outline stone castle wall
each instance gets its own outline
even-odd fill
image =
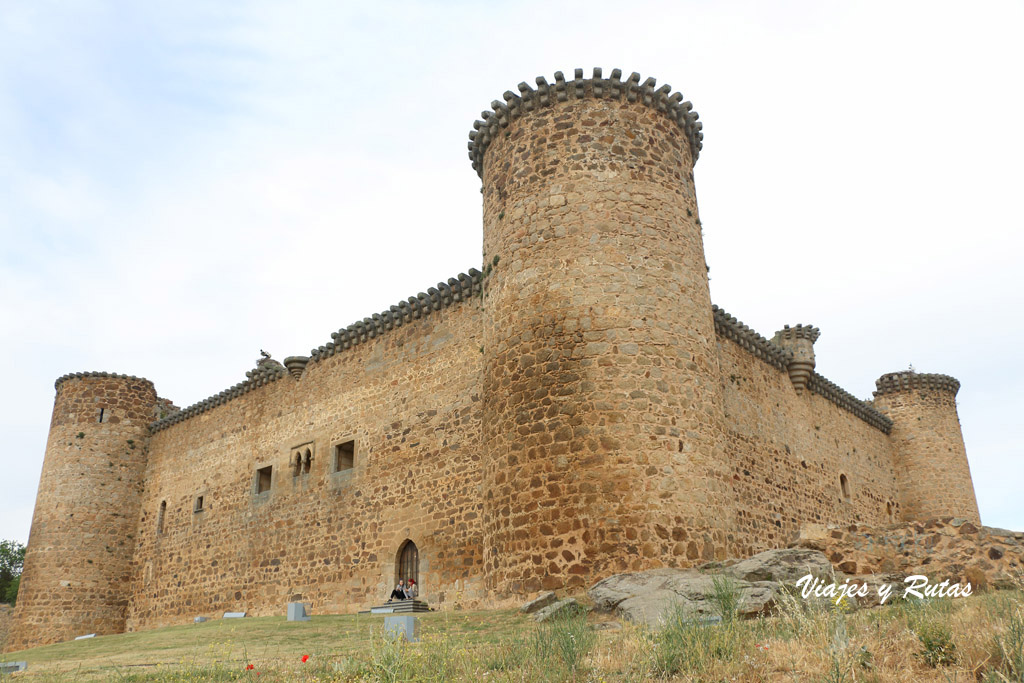
[[[131,594],[129,628],[146,628],[229,611],[246,611],[254,615],[278,614],[287,601],[307,601],[315,613],[344,612],[382,602],[394,582],[394,565],[401,543],[410,538],[418,545],[424,598],[433,603],[481,594],[480,368],[480,298],[476,296],[307,365],[299,380],[287,375],[197,416],[156,432],[152,439]],[[355,439],[354,468],[334,473],[332,445]],[[256,469],[273,466],[271,491],[257,494]],[[161,534],[158,520],[163,501],[167,503]],[[293,456],[298,451],[303,457],[297,476]],[[304,459],[307,447],[313,456],[307,474]],[[196,496],[203,495],[203,511],[195,512]]]
[[[398,553],[407,540],[418,546],[421,597],[438,606],[492,604],[545,588],[579,588],[615,572],[665,566],[685,567],[785,546],[804,523],[877,525],[927,515],[957,514],[978,519],[949,377],[884,375],[873,403],[858,400],[814,371],[816,327],[787,327],[769,341],[710,303],[692,168],[703,143],[697,116],[677,92],[617,71],[584,79],[578,69],[574,79],[518,86],[474,124],[469,154],[483,182],[485,272],[471,271],[341,330],[309,356],[261,361],[246,381],[182,411],[159,398],[148,381],[89,372],[60,381],[10,647],[186,622],[228,611],[279,615],[287,601],[310,602],[314,613],[353,612],[385,599],[395,581]],[[352,462],[336,462],[336,445],[353,442]],[[113,409],[105,422],[96,420],[100,403]]]
[[[787,372],[746,351],[735,342],[720,338],[719,347],[726,426],[727,459],[731,466],[730,476],[742,503],[737,515],[735,534],[741,539],[740,557],[783,545],[805,522],[882,524],[899,515],[899,492],[895,482],[890,441],[887,433],[815,392],[796,393]],[[698,544],[688,552],[706,559],[715,559]],[[843,495],[840,476],[846,477],[849,497]]]

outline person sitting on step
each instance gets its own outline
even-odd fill
[[[415,599],[418,594],[418,587],[414,579],[410,578],[405,591],[408,599]]]
[[[403,579],[400,579],[396,587],[392,592],[387,602],[390,603],[393,599],[403,600],[407,599],[405,584]]]

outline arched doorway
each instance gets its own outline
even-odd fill
[[[419,575],[419,562],[418,549],[414,542],[407,539],[400,547],[397,558],[395,584],[400,579],[408,580],[413,579],[418,586],[420,582]]]

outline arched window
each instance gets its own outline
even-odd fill
[[[302,460],[301,452],[296,452],[294,457],[294,461],[293,476],[297,477],[301,474]]]
[[[157,525],[157,534],[162,534],[164,530],[164,524],[165,516],[167,505],[166,501],[162,501],[158,512]]]
[[[305,455],[303,463],[303,472],[307,474],[310,472],[311,466],[312,455],[311,451],[308,447],[305,451]]]
[[[840,482],[841,490],[843,498],[846,502],[850,502],[851,498],[850,489],[848,479],[845,474],[840,474]]]
[[[887,519],[889,523],[893,523],[895,521],[894,514],[894,510],[892,502],[888,501],[886,504],[886,513]]]

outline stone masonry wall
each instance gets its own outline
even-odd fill
[[[348,612],[384,601],[394,582],[396,556],[403,541],[410,539],[419,546],[421,595],[433,604],[476,600],[481,594],[482,557],[480,443],[479,437],[481,368],[479,296],[307,365],[299,381],[289,375],[153,434],[131,592],[129,628],[147,628],[238,609],[254,615],[282,614],[288,600],[309,602],[314,613]],[[354,469],[334,474],[332,444],[354,437],[356,441]],[[293,452],[308,445],[313,455],[309,472],[294,476]],[[256,468],[273,466],[271,492],[256,494]],[[162,534],[157,531],[161,501],[167,501]],[[203,512],[194,512],[195,498],[203,495]]]
[[[892,461],[892,448],[887,434],[813,392],[797,393],[786,371],[775,367],[746,351],[733,341],[720,338],[718,345],[721,368],[729,460],[732,464],[731,478],[743,503],[737,514],[736,536],[742,539],[740,555],[747,556],[771,548],[784,547],[804,522],[882,524],[898,517],[898,495]],[[704,556],[699,541],[689,551],[689,555]],[[840,478],[846,475],[849,498],[843,495]]]
[[[57,384],[57,393],[12,630],[7,645],[9,649],[54,642],[89,633],[107,634],[123,632],[129,596],[128,585],[146,461],[145,445],[157,398],[152,382],[134,377],[91,375],[63,377]]]
[[[657,99],[667,97],[668,85],[654,93],[653,80],[631,98],[607,81],[583,80],[581,71],[545,104],[538,93],[524,101],[506,127],[492,128],[482,160],[485,263],[496,263],[486,285],[484,342],[486,567],[489,588],[512,593],[581,586],[615,572],[681,563],[687,534],[708,534],[714,556],[725,556],[736,505],[722,468],[720,390],[713,323],[693,179],[694,138]]]

